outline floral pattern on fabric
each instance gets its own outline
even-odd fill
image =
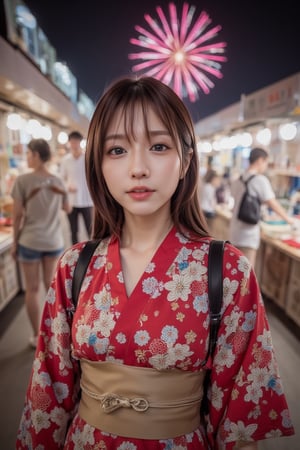
[[[126,294],[121,265],[118,239],[105,239],[99,245],[90,263],[75,312],[71,297],[72,279],[75,265],[83,243],[75,245],[64,253],[48,293],[41,324],[40,335],[18,434],[16,449],[30,449],[47,450],[58,449],[175,450],[208,449],[209,445],[216,450],[232,450],[238,441],[254,441],[294,433],[274,356],[269,328],[256,278],[246,258],[228,243],[225,248],[223,271],[224,300],[222,310],[222,319],[214,358],[205,362],[208,345],[209,322],[207,284],[207,265],[209,237],[197,242],[187,239],[173,228],[156,252],[130,296]],[[201,428],[189,434],[166,440],[147,440],[110,435],[89,425],[77,415],[80,390],[80,358],[96,361],[108,361],[133,366],[154,368],[158,370],[175,368],[187,371],[198,371],[212,367],[212,381],[209,393],[210,409],[208,420],[208,444]]]

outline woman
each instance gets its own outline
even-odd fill
[[[60,219],[60,211],[62,207],[67,212],[69,208],[66,192],[62,181],[47,170],[46,164],[51,158],[51,152],[48,143],[42,139],[33,139],[28,143],[27,156],[28,167],[33,171],[18,176],[14,184],[11,194],[14,200],[13,213],[13,240],[12,253],[14,257],[18,258],[25,281],[25,303],[27,312],[33,332],[29,342],[32,347],[36,347],[40,321],[40,303],[39,292],[41,277],[46,291],[49,289],[57,261],[63,250],[64,243]]]
[[[291,435],[293,431],[276,367],[267,320],[256,279],[246,258],[230,244],[226,245],[223,270],[224,286],[223,314],[214,358],[205,359],[208,345],[207,257],[210,238],[206,232],[198,201],[198,160],[192,120],[184,104],[171,89],[159,81],[149,77],[137,79],[125,78],[114,83],[100,99],[90,124],[87,143],[86,170],[89,188],[95,205],[93,237],[101,241],[90,262],[75,311],[71,296],[73,271],[84,243],[77,244],[63,254],[47,297],[36,356],[17,439],[17,449],[33,448],[46,449],[128,449],[132,450],[185,449],[233,449],[237,445],[249,450],[257,449],[255,442],[273,435]],[[204,374],[211,366],[212,372],[207,430],[201,425],[199,415]]]

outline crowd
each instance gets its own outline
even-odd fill
[[[69,137],[69,152],[61,162],[59,176],[50,175],[45,165],[49,158],[49,149],[43,140],[34,140],[28,144],[28,165],[34,170],[17,178],[12,194],[15,201],[13,253],[28,273],[49,267],[44,281],[48,295],[41,315],[37,310],[33,321],[30,308],[37,304],[34,288],[26,284],[26,305],[33,329],[32,344],[36,351],[17,438],[16,449],[85,449],[94,448],[142,450],[184,449],[257,450],[258,441],[275,436],[291,436],[294,432],[279,374],[268,322],[254,268],[254,258],[249,249],[256,251],[260,238],[249,239],[258,225],[240,224],[237,211],[244,183],[251,175],[251,192],[289,222],[294,222],[279,205],[267,177],[263,174],[267,165],[267,153],[262,149],[251,149],[248,171],[232,183],[212,169],[208,170],[199,189],[200,173],[195,134],[191,117],[183,102],[168,86],[151,77],[120,79],[108,87],[99,102],[90,123],[86,151],[81,151],[81,134],[73,131]],[[225,244],[221,273],[216,273],[209,263],[216,204],[228,195],[229,185],[231,195],[235,198],[230,241]],[[72,294],[75,267],[86,242],[78,242],[78,217],[81,213],[90,238],[95,241],[94,253],[85,263],[85,273],[76,306]],[[223,292],[219,327],[213,353],[208,352],[212,344],[208,298],[210,279],[221,279]],[[57,216],[62,207],[68,215],[73,246],[64,250]],[[205,415],[200,415],[206,374],[210,374],[207,393],[207,409]],[[56,239],[52,240],[51,220],[56,220]]]

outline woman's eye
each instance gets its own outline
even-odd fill
[[[159,152],[165,151],[168,147],[166,145],[162,144],[156,144],[152,146],[151,149],[151,150]]]
[[[117,147],[115,148],[113,148],[108,151],[108,154],[116,156],[120,155],[126,152],[125,151],[123,148]]]

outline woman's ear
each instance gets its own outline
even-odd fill
[[[190,164],[191,159],[192,159],[193,154],[193,150],[194,149],[190,148],[187,155],[186,160],[183,165],[180,177],[180,179],[183,179],[185,176]]]

